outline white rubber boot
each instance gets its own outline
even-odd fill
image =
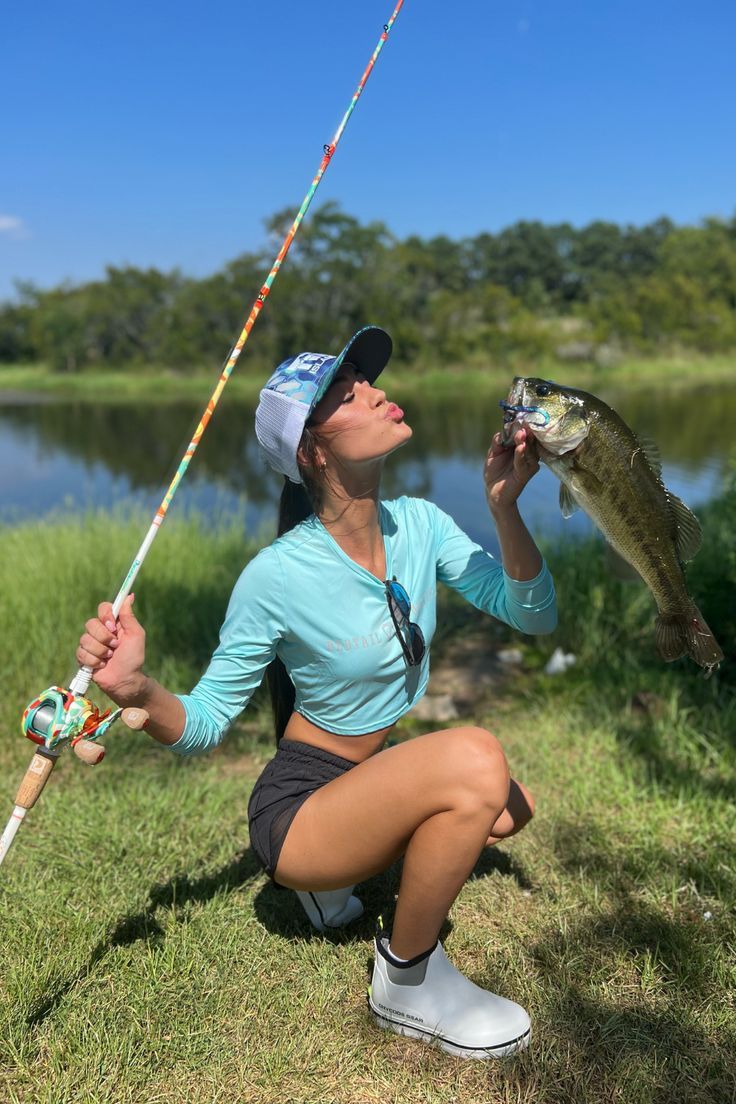
[[[297,896],[314,927],[321,932],[331,928],[342,927],[363,915],[364,909],[361,901],[351,894],[355,886],[350,886],[343,889],[332,891],[315,892],[295,891]]]
[[[406,966],[398,966],[389,956],[387,935],[376,938],[376,952],[372,983],[369,989],[369,1008],[380,1027],[434,1044],[450,1054],[463,1058],[484,1059],[508,1056],[528,1046],[531,1034],[530,1018],[523,1008],[511,1001],[478,987],[452,966],[439,941],[432,950],[409,961]]]

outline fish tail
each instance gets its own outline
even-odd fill
[[[670,662],[688,654],[699,665],[705,669],[707,678],[724,658],[722,651],[698,608],[693,603],[685,613],[671,614],[660,614],[656,619],[655,630],[657,649],[664,660]]]

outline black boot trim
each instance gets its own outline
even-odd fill
[[[402,961],[394,957],[388,948],[390,941],[387,936],[376,939],[376,947],[379,954],[396,969],[408,969],[424,961],[433,953],[437,946],[437,941],[427,950],[408,960]]]

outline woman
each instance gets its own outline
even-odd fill
[[[388,334],[368,326],[354,336],[338,357],[304,353],[281,364],[261,393],[255,430],[271,467],[285,475],[279,538],[248,563],[233,591],[217,650],[192,695],[173,695],[143,673],[144,633],[126,600],[116,626],[105,603],[80,640],[77,659],[93,668],[95,681],[117,704],[147,709],[149,735],[184,756],[215,747],[268,671],[276,713],[278,752],[256,783],[249,805],[250,843],[275,884],[295,889],[317,927],[338,926],[363,912],[351,889],[403,857],[403,870],[392,933],[378,935],[369,1005],[380,1027],[430,1041],[459,1056],[486,1058],[512,1053],[528,1044],[531,1023],[523,1008],[474,985],[449,963],[437,938],[444,918],[484,847],[516,833],[532,816],[532,797],[510,774],[497,738],[481,728],[461,727],[435,732],[383,749],[392,726],[423,695],[428,679],[428,650],[435,626],[437,578],[458,590],[479,607],[528,633],[551,632],[556,622],[554,589],[549,573],[517,510],[516,497],[539,468],[532,441],[521,430],[506,450],[496,434],[485,464],[485,485],[502,552],[503,567],[459,530],[449,517],[424,500],[405,498],[383,503],[378,491],[385,458],[413,436],[400,411],[374,384],[392,353]]]

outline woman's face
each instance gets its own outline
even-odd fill
[[[326,393],[313,412],[310,424],[319,427],[319,436],[329,447],[330,452],[338,463],[349,465],[362,464],[384,458],[412,437],[412,430],[403,420],[403,411],[395,403],[387,402],[385,392],[371,385],[351,363],[343,363]]]

